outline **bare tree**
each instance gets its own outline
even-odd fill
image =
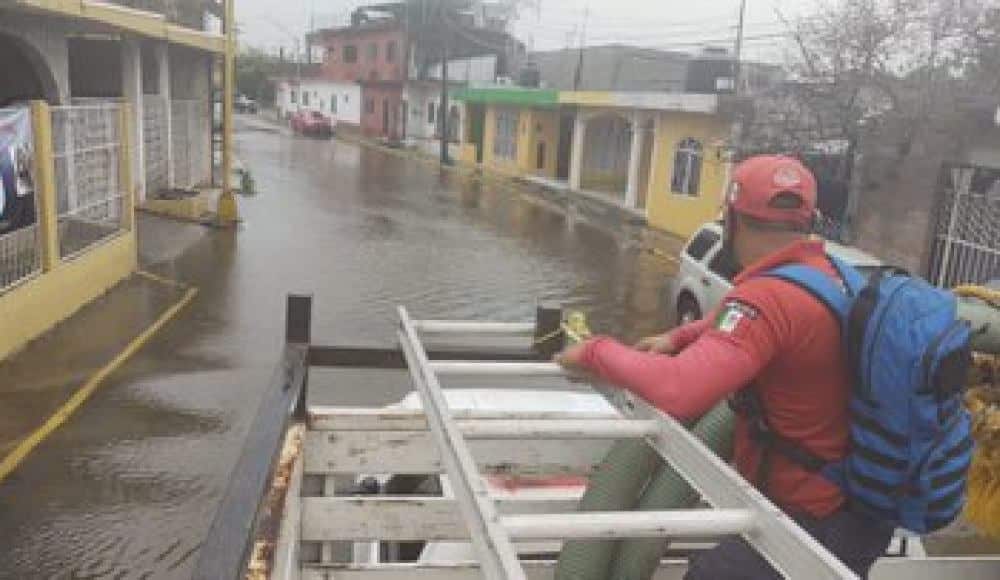
[[[828,178],[849,189],[848,220],[856,216],[855,205],[861,192],[898,180],[900,172],[913,165],[910,158],[916,148],[925,159],[931,149],[939,159],[960,153],[975,119],[968,114],[968,103],[990,101],[1000,88],[1000,9],[991,0],[824,0],[815,14],[793,21],[785,20],[790,40],[786,56],[787,80],[755,100],[752,116],[745,121],[741,152],[773,151],[824,156]],[[857,165],[863,154],[878,161]]]

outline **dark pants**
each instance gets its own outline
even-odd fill
[[[842,509],[831,516],[821,519],[806,517],[795,518],[800,526],[816,539],[853,571],[863,579],[867,578],[868,571],[878,557],[883,555],[893,537],[892,527]],[[783,578],[756,551],[741,538],[732,538],[723,541],[715,548],[693,558],[684,580],[766,580]]]

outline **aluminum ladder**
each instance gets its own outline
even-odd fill
[[[412,319],[404,307],[398,307],[398,337],[413,383],[421,395],[425,415],[461,513],[467,524],[483,576],[491,580],[523,580],[527,577],[513,545],[514,540],[649,537],[717,537],[739,534],[787,578],[854,579],[856,575],[676,421],[639,398],[618,389],[595,387],[625,418],[612,420],[514,419],[507,421],[456,421],[446,403],[440,381],[442,377],[491,377],[522,381],[534,377],[564,377],[564,369],[553,363],[430,360],[421,337],[473,336],[504,338],[529,334],[535,330],[535,323],[503,323]],[[500,516],[466,442],[473,438],[506,439],[613,439],[641,438],[692,485],[713,508],[669,511],[563,513]]]

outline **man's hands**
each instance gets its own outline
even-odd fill
[[[563,352],[554,357],[554,361],[568,371],[570,375],[578,379],[586,380],[593,378],[592,370],[586,367],[584,359],[586,353],[587,341],[567,347]],[[671,332],[665,334],[648,337],[641,340],[633,346],[634,350],[655,354],[672,355],[677,354],[680,350]]]
[[[558,354],[554,357],[554,361],[570,372],[576,374],[585,374],[587,370],[583,363],[586,345],[586,342],[571,345],[562,352]]]
[[[673,339],[672,333],[668,333],[645,338],[637,342],[634,346],[635,349],[642,352],[648,352],[656,354],[661,354],[672,355],[677,354],[680,350]]]

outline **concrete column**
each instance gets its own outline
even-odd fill
[[[132,186],[130,190],[134,193],[136,202],[141,203],[146,199],[145,174],[143,165],[145,157],[144,139],[142,118],[143,112],[142,64],[140,43],[136,39],[130,38],[122,41],[122,80],[123,84],[122,93],[123,99],[131,105],[131,120],[132,166]]]
[[[49,272],[57,268],[60,262],[60,254],[58,234],[58,206],[56,188],[53,143],[51,127],[51,112],[48,104],[43,101],[31,101],[32,127],[34,142],[34,157],[35,193],[38,216],[37,221],[41,247],[41,265],[44,272]]]
[[[173,133],[171,85],[171,73],[169,53],[169,45],[166,41],[156,45],[156,56],[158,67],[158,81],[159,95],[163,100],[165,104],[167,177],[167,186],[172,189],[175,185],[173,137]]]
[[[641,181],[640,175],[642,152],[644,118],[638,112],[633,115],[631,123],[632,127],[632,133],[627,186],[625,200],[626,206],[634,209],[638,207],[639,190]]]
[[[569,175],[569,183],[570,189],[578,191],[582,189],[582,178],[584,150],[586,135],[586,119],[582,113],[578,111],[574,121],[573,139],[571,153],[571,161]]]

